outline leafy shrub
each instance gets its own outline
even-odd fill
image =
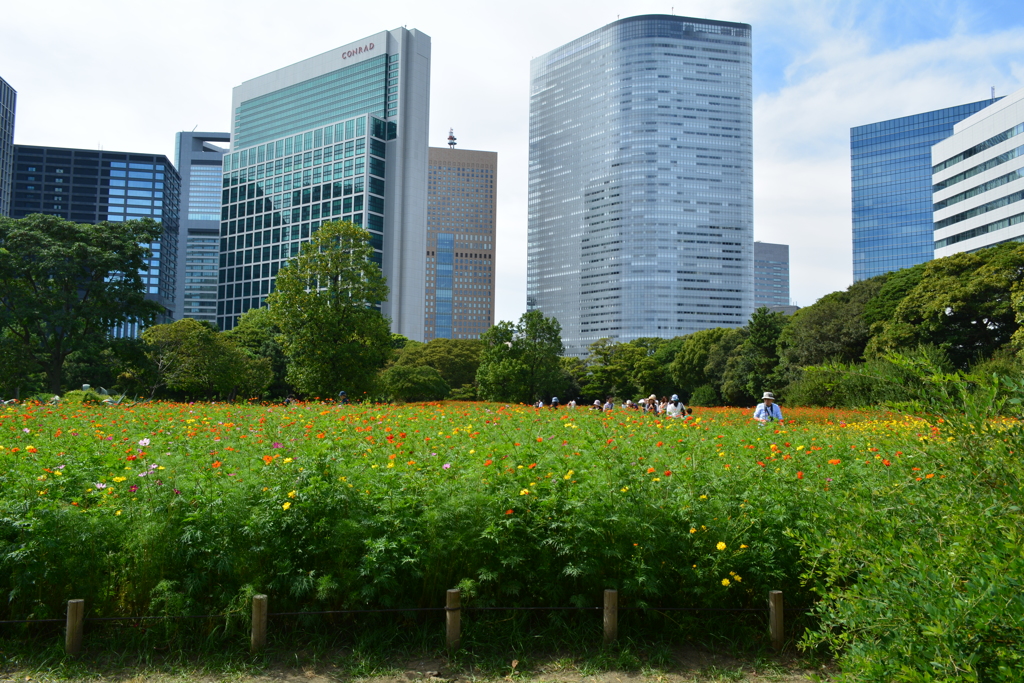
[[[107,397],[100,394],[90,389],[91,390],[75,390],[67,392],[61,397],[61,401],[70,405],[100,405]]]
[[[700,406],[705,407],[721,405],[721,400],[718,395],[718,393],[712,385],[707,384],[699,387],[694,391],[689,400],[689,403],[694,406]]]
[[[384,392],[394,400],[409,402],[441,400],[448,396],[450,388],[437,370],[429,366],[416,366],[394,365],[381,375],[380,383]]]
[[[465,384],[460,387],[452,390],[449,396],[450,400],[463,401],[473,401],[477,399],[477,390],[475,385],[471,384]]]

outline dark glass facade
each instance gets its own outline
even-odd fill
[[[19,145],[14,145],[14,187],[11,216],[19,219],[34,213],[52,214],[79,223],[92,223],[150,218],[162,223],[163,234],[160,240],[149,245],[152,251],[148,271],[141,274],[147,289],[147,297],[164,307],[165,313],[157,322],[170,322],[173,318],[179,220],[178,208],[180,181],[179,173],[165,156]],[[121,331],[133,337],[137,329]]]
[[[993,99],[977,102],[851,128],[851,145],[853,244],[853,273],[855,282],[932,260],[934,253],[931,146],[951,136],[954,125],[991,104]]]
[[[0,77],[0,216],[9,215],[13,180],[13,147],[16,101],[16,91]]]
[[[176,162],[181,176],[180,227],[175,312],[177,318],[192,318],[216,324],[220,220],[222,191],[222,163],[231,136],[225,132],[179,132],[176,137]]]

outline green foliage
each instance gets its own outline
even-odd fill
[[[1009,342],[1017,327],[1011,299],[1011,288],[1024,279],[1024,243],[1005,243],[977,253],[962,253],[925,263],[924,277],[901,301],[879,335],[872,340],[872,348],[876,353],[911,348],[923,343],[933,343],[945,350],[956,367],[963,369],[979,358],[989,357],[998,349]]]
[[[943,370],[922,359],[894,356],[889,360],[913,376],[922,390],[923,404],[934,417],[920,448],[904,454],[918,464],[919,476],[907,481],[896,479],[882,486],[861,486],[846,490],[833,509],[810,516],[815,522],[794,532],[808,568],[804,575],[820,598],[814,610],[820,624],[803,638],[804,647],[826,646],[838,655],[840,666],[858,681],[1020,681],[1024,675],[1024,659],[1018,646],[1024,636],[1024,604],[1018,578],[1024,576],[1022,468],[1019,454],[1024,446],[1024,433],[1019,422],[1007,423],[1000,419],[1006,408],[998,381],[978,391],[960,373]],[[1011,384],[1007,388],[1015,401],[1024,399],[1024,385]],[[941,478],[959,482],[954,496],[938,482]],[[828,519],[828,531],[817,523]]]
[[[225,335],[215,330],[210,324],[189,318],[185,318],[170,324],[153,326],[145,329],[142,336],[152,369],[150,389],[151,397],[161,386],[178,395],[212,398],[217,395],[233,399],[238,392],[244,397],[260,397],[272,380],[272,371],[269,359],[254,356],[245,350],[240,349]]]
[[[240,316],[238,322],[232,330],[225,332],[224,336],[238,348],[253,358],[267,360],[272,374],[272,379],[267,389],[270,396],[283,397],[289,395],[289,387],[286,380],[287,360],[281,343],[281,332],[268,308],[262,307],[251,309]]]
[[[564,386],[564,379],[560,372],[560,357],[563,350],[560,325],[555,318],[547,318],[539,310],[524,313],[517,324],[503,321],[492,327],[481,336],[484,346],[477,375],[477,381],[480,395],[487,400],[532,403],[541,397],[548,399]]]
[[[436,338],[425,344],[413,342],[407,343],[395,362],[396,365],[416,367],[427,366],[435,369],[450,387],[458,387],[475,382],[483,344],[480,340]]]
[[[282,346],[288,361],[287,377],[290,384],[307,396],[333,396],[344,389],[352,399],[371,390],[378,372],[391,355],[392,339],[388,321],[373,306],[387,298],[387,286],[379,267],[374,261],[367,230],[348,222],[330,222],[321,226],[312,239],[277,277],[276,291],[267,298],[273,321],[281,331]]]
[[[145,324],[152,322],[161,310],[157,303],[146,300],[140,272],[145,272],[150,251],[147,244],[161,238],[161,225],[151,220],[78,224],[50,215],[34,214],[22,219],[0,218],[0,324],[0,332],[18,340],[33,372],[44,373],[50,391],[60,393],[64,363],[74,353],[95,353],[102,347],[110,329],[121,323],[139,321]]]
[[[853,363],[861,360],[870,337],[870,324],[864,310],[867,304],[878,299],[880,291],[887,282],[889,276],[883,275],[855,283],[846,290],[826,295],[811,306],[799,310],[789,319],[778,340],[780,360],[785,368],[796,368],[836,361],[843,363]]]
[[[435,368],[425,365],[420,366],[404,365],[394,365],[383,373],[381,377],[381,388],[391,399],[405,402],[442,400],[447,397],[451,390],[449,385]]]
[[[108,398],[92,390],[73,390],[65,393],[61,398],[61,402],[67,405],[73,405],[96,406],[102,404],[104,400]]]
[[[713,349],[734,331],[729,328],[713,328],[692,333],[683,337],[676,355],[670,366],[670,374],[680,396],[687,399],[698,387],[712,384],[714,379],[706,371]],[[720,381],[713,383],[720,386]]]
[[[664,388],[669,382],[663,356],[657,354],[666,341],[659,338],[638,338],[629,342],[615,343],[604,337],[590,346],[590,355],[587,360],[588,380],[582,391],[588,395],[597,396],[616,395],[626,397],[640,397]]]
[[[699,387],[692,392],[689,399],[689,404],[693,406],[709,407],[721,405],[721,400],[715,388],[711,384],[706,384]]]

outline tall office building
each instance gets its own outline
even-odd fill
[[[326,220],[350,220],[368,229],[390,291],[380,309],[392,322],[392,331],[416,340],[423,340],[430,55],[430,36],[402,28],[377,34],[243,83],[233,90],[233,117],[230,153],[224,158],[217,319],[221,329],[231,329],[244,311],[264,304],[275,283],[278,271]]]
[[[164,310],[157,323],[173,321],[179,219],[178,208],[180,177],[172,163],[163,155],[143,154],[19,145],[14,145],[15,178],[11,217],[21,218],[34,213],[52,214],[81,224],[151,218],[162,223],[163,233],[160,240],[149,244],[152,252],[148,270],[142,274],[148,298],[160,304]],[[134,336],[139,332],[135,325],[117,331],[117,335]]]
[[[429,152],[424,341],[436,338],[476,339],[494,323],[494,279],[497,152],[454,149],[454,138],[452,134],[450,148],[430,148]]]
[[[178,244],[175,310],[177,318],[192,318],[216,324],[220,222],[222,190],[222,170],[223,159],[230,137],[228,133],[206,132],[180,132],[176,135],[175,160],[181,178],[180,225]]]
[[[619,20],[531,61],[528,256],[528,307],[558,318],[568,355],[584,356],[590,344],[602,338],[625,342],[638,337],[672,337],[708,328],[742,326],[752,312],[753,242],[751,28],[747,24],[652,14]]]
[[[931,146],[952,135],[955,124],[991,104],[992,99],[851,128],[853,277],[858,281],[928,261],[933,258],[932,191]]]
[[[768,243],[757,241],[754,244],[754,305],[757,309],[763,306],[771,308],[790,306],[790,272],[789,245]]]
[[[13,158],[14,130],[16,106],[16,92],[7,82],[0,78],[0,216],[9,216],[13,181]]]
[[[1008,241],[1024,242],[1024,89],[1020,89],[972,116],[956,124],[952,135],[932,148],[934,202],[935,256],[941,257],[960,252],[974,251]]]

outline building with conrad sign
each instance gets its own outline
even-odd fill
[[[603,338],[622,343],[640,337],[670,338],[708,328],[744,326],[753,310],[752,87],[751,27],[745,24],[667,15],[645,15],[618,20],[544,54],[531,61],[527,306],[559,320],[567,355],[584,356],[589,345]]]
[[[263,305],[275,286],[277,273],[325,221],[348,220],[367,228],[391,293],[380,309],[392,322],[392,331],[416,340],[424,339],[424,308],[427,190],[429,93],[431,41],[423,32],[402,28],[378,33],[240,84],[233,90],[231,146],[223,161],[216,321],[221,329],[232,329],[243,312]]]

